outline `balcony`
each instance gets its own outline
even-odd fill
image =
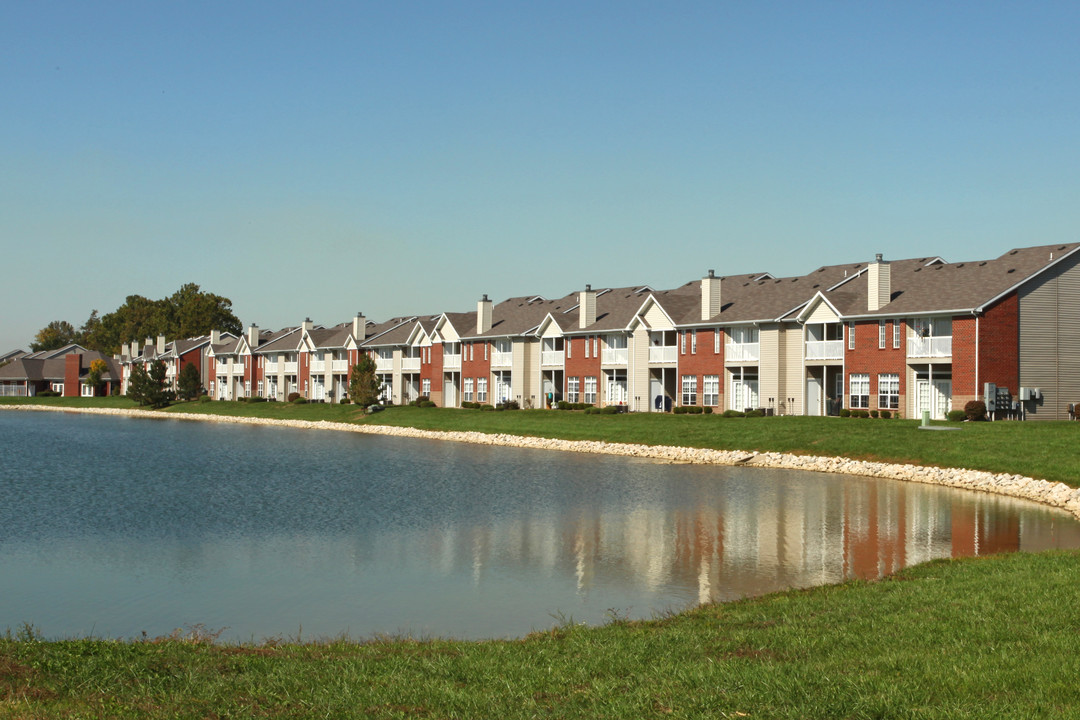
[[[675,363],[677,358],[677,346],[672,345],[668,346],[650,346],[649,351],[649,363]]]
[[[493,351],[491,357],[491,367],[512,367],[512,352],[507,352]]]
[[[725,362],[733,362],[758,361],[760,357],[760,343],[727,343],[725,346]]]
[[[907,356],[914,358],[939,358],[952,356],[952,336],[942,337],[917,337],[908,339]]]
[[[628,350],[625,348],[606,348],[602,349],[602,356],[601,358],[602,364],[615,365],[626,365],[628,361]]]
[[[336,359],[332,361],[332,372],[339,373],[343,373],[348,372],[349,369],[348,360]]]
[[[280,364],[276,361],[268,361],[264,363],[264,373],[278,373],[280,369]]]
[[[298,364],[295,360],[290,362],[282,362],[282,371],[287,374],[296,374],[298,370]]]
[[[541,352],[541,366],[556,367],[562,367],[564,364],[564,351],[560,350],[545,350]]]
[[[843,359],[843,350],[844,340],[826,340],[824,341],[806,341],[806,360],[834,360]]]
[[[390,357],[386,358],[382,357],[375,357],[376,371],[379,372],[392,372],[393,368],[393,359]]]
[[[315,373],[321,373],[325,372],[326,368],[326,361],[322,360],[316,360],[312,359],[310,363],[310,372]]]
[[[408,372],[412,373],[419,372],[421,368],[421,359],[418,357],[406,357],[402,359],[402,372]]]
[[[443,369],[449,371],[461,369],[461,356],[460,352],[455,354],[444,354],[443,359]]]

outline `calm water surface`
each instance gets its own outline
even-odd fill
[[[317,431],[48,413],[0,412],[4,460],[0,469],[0,630],[31,622],[48,636],[132,637],[201,624],[239,640],[385,633],[476,638],[518,636],[565,619],[598,624],[611,615],[645,617],[703,602],[883,574],[933,558],[1080,545],[1080,524],[1065,514],[1020,501],[925,486],[802,472],[660,464],[650,461]]]

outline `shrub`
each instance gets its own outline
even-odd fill
[[[479,410],[484,411],[494,411],[495,407],[490,404],[480,404],[478,407]]]
[[[419,402],[417,406],[424,408],[437,407],[436,403],[428,399]]]
[[[59,397],[60,393],[50,389],[48,390],[44,390],[37,393],[36,394],[37,397]]]
[[[475,402],[469,401],[462,401],[461,404],[461,408],[466,409],[478,409],[480,406],[480,404]]]
[[[520,409],[519,403],[515,400],[509,400],[498,404],[496,407],[497,410],[516,410]]]
[[[210,395],[204,394],[199,397],[198,400],[201,403],[211,402],[213,399]]]
[[[732,409],[728,409],[730,410],[726,410],[722,413],[722,417],[729,418],[744,417],[745,413],[744,412]]]
[[[298,396],[295,400],[290,400],[291,403],[299,405],[300,404],[307,404],[308,402],[307,398],[302,397]]]
[[[849,417],[851,416],[851,412],[849,409],[845,408],[841,408],[839,411],[839,416],[843,418]]]
[[[713,414],[714,411],[712,407],[706,406],[703,410],[704,414]]]
[[[875,419],[879,417],[879,411],[877,410],[871,410],[869,414],[871,418],[875,418]]]
[[[952,410],[947,413],[947,417],[949,421],[958,422],[965,420],[967,418],[966,414],[964,410]]]
[[[294,402],[302,397],[298,392],[292,392],[287,397],[288,402]]]
[[[744,416],[748,418],[755,417],[765,417],[765,412],[761,409],[756,409],[745,412]]]
[[[885,409],[886,410],[881,410],[880,409],[879,414],[882,419],[888,419],[891,417],[891,413],[889,410]]]
[[[258,396],[253,396],[246,399],[247,403],[259,403],[266,402],[265,398]]]
[[[852,416],[861,419],[868,419],[870,416],[868,411],[863,409],[852,410]]]
[[[344,397],[340,399],[340,404],[349,404],[353,401],[348,397]]]
[[[968,420],[975,421],[985,421],[987,416],[987,410],[984,402],[980,400],[973,400],[965,404],[964,411],[965,416]]]

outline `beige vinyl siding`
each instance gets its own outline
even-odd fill
[[[1043,397],[1041,401],[1025,403],[1028,417],[1032,419],[1068,419],[1067,404],[1080,402],[1080,267],[1077,260],[1070,260],[1065,267],[1058,267],[1019,290],[1020,318],[1020,386],[1041,389]]]
[[[673,330],[674,326],[664,313],[658,304],[653,303],[645,313],[644,318],[650,329],[655,330]]]
[[[779,401],[780,359],[780,330],[778,325],[760,325],[759,332],[758,394],[760,408],[770,408],[769,398],[773,399],[772,407],[776,408]]]
[[[629,394],[634,406],[633,411],[649,411],[651,407],[649,400],[649,334],[647,329],[639,322],[631,335],[630,366],[628,370],[628,378],[630,382]]]
[[[826,303],[821,301],[806,320],[805,323],[831,323],[838,322],[838,317]]]
[[[804,397],[805,372],[803,357],[805,347],[803,326],[797,325],[781,325],[780,330],[780,394],[777,399],[778,407],[780,402],[785,403],[785,413],[790,414],[805,414]],[[789,398],[794,399],[790,406],[787,402]]]
[[[535,405],[535,400],[532,396],[536,395],[535,386],[534,369],[537,365],[533,360],[533,355],[539,352],[539,343],[534,341],[515,338],[512,343],[511,374],[511,399],[520,401],[522,408],[527,407],[530,401]]]

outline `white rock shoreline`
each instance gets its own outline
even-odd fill
[[[437,431],[381,425],[358,425],[325,421],[305,421],[179,413],[162,414],[153,411],[98,408],[70,408],[33,405],[0,405],[5,410],[45,411],[122,416],[162,420],[180,420],[288,427],[302,429],[329,430],[546,450],[626,456],[681,463],[749,466],[827,472],[923,483],[985,492],[1033,501],[1065,510],[1080,519],[1080,489],[1060,483],[1018,475],[956,468],[943,468],[852,460],[847,458],[807,456],[770,452],[727,451],[673,446],[658,446],[600,441],[580,441],[464,431]]]

